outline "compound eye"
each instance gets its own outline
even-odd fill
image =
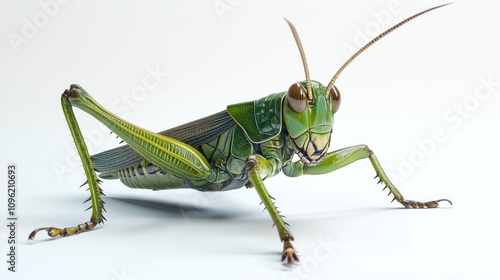
[[[341,97],[340,92],[336,86],[335,85],[331,88],[329,93],[332,98],[332,109],[334,114],[337,112],[340,106],[341,102]]]
[[[305,88],[303,87],[301,83],[298,83],[291,85],[287,93],[287,100],[288,104],[295,112],[300,113],[304,111],[306,109],[307,105],[307,92]]]

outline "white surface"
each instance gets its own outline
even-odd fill
[[[340,47],[353,43],[358,30],[375,27],[375,17],[390,1],[261,1],[219,1],[233,6],[219,16],[212,1],[147,1],[119,1],[70,1],[63,5],[20,44],[17,53],[9,38],[13,32],[21,36],[24,23],[45,12],[38,2],[1,1],[0,34],[0,76],[1,164],[3,171],[11,161],[19,165],[18,208],[18,273],[9,273],[4,262],[0,267],[1,279],[67,278],[76,279],[197,279],[205,276],[211,279],[500,279],[499,263],[498,182],[500,85],[493,87],[491,94],[471,108],[476,87],[481,87],[480,77],[499,80],[500,49],[498,9],[493,1],[462,1],[425,15],[383,39],[356,60],[336,82],[342,94],[343,102],[334,124],[333,149],[361,143],[369,144],[406,198],[419,200],[451,198],[455,205],[434,210],[404,210],[389,201],[373,179],[374,172],[366,159],[329,175],[291,179],[280,175],[265,182],[292,227],[302,262],[290,268],[278,262],[282,246],[266,212],[262,212],[256,191],[243,189],[209,195],[188,191],[153,192],[127,189],[117,182],[104,182],[108,222],[89,233],[51,240],[40,234],[35,242],[26,242],[29,231],[41,226],[69,226],[88,220],[85,190],[77,188],[84,180],[83,170],[70,151],[74,147],[59,104],[60,94],[72,83],[82,84],[100,103],[140,126],[158,131],[219,111],[228,104],[260,98],[270,93],[286,90],[291,83],[304,79],[300,58],[290,31],[281,17],[287,17],[296,25],[306,50],[312,78],[326,83],[346,58]],[[93,153],[116,146],[117,141],[88,116],[78,111],[79,122],[90,138]],[[419,150],[417,143],[431,136],[436,128],[443,132],[439,142],[411,171],[401,165]],[[440,1],[399,1],[399,12],[391,15],[389,26]],[[158,69],[166,74],[143,95],[133,98],[132,91],[150,75],[147,69]],[[451,117],[449,109],[470,101],[466,117]],[[6,226],[0,227],[0,255],[6,256]],[[0,191],[0,212],[5,213],[6,191]],[[66,167],[58,176],[53,166]]]

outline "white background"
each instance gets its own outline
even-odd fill
[[[89,194],[77,187],[85,180],[79,161],[74,156],[72,140],[60,107],[60,94],[72,83],[79,83],[104,106],[136,124],[156,132],[220,111],[228,104],[257,99],[271,93],[286,90],[290,84],[304,79],[300,58],[292,36],[282,16],[296,24],[305,49],[313,78],[326,84],[347,57],[342,47],[359,47],[359,41],[423,9],[442,3],[438,1],[395,1],[395,10],[389,0],[365,1],[133,1],[33,1],[0,1],[0,120],[1,130],[0,165],[5,175],[8,162],[18,164],[18,273],[9,273],[5,261],[0,263],[1,279],[67,278],[76,279],[194,279],[205,277],[212,279],[500,279],[500,258],[498,206],[500,187],[498,182],[500,85],[494,83],[489,92],[481,80],[499,81],[500,49],[498,6],[494,1],[461,1],[418,18],[377,43],[346,69],[336,83],[342,94],[342,105],[335,119],[332,149],[363,143],[369,145],[406,198],[420,200],[450,198],[455,205],[431,210],[403,210],[381,191],[368,160],[360,161],[332,174],[291,179],[281,174],[265,182],[291,226],[302,262],[291,267],[280,263],[281,243],[267,213],[262,211],[256,191],[243,189],[224,193],[206,194],[186,190],[157,192],[128,189],[115,180],[104,182],[108,222],[89,233],[51,240],[43,233],[28,243],[27,236],[37,226],[73,226],[90,218],[82,202]],[[118,141],[90,117],[77,110],[80,125],[89,138],[91,154],[117,146]],[[6,259],[7,227],[0,226],[0,260]],[[0,196],[0,213],[6,213],[6,178]],[[142,94],[138,94],[145,78],[150,84]],[[148,69],[161,71],[156,81]],[[454,111],[462,105],[462,115]]]

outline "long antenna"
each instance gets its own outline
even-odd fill
[[[301,56],[304,68],[306,79],[307,98],[310,100],[314,99],[313,98],[310,76],[306,59],[304,51],[297,31],[294,26],[288,19],[284,18],[285,20],[288,24],[293,34],[293,35]]]
[[[339,69],[335,74],[327,86],[325,92],[325,96],[328,97],[329,92],[336,80],[344,69],[358,56],[364,51],[376,42],[382,38],[403,25],[419,16],[431,11],[453,3],[447,3],[441,5],[430,8],[407,18],[395,25],[385,31],[367,43],[348,59]]]

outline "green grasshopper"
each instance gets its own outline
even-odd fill
[[[380,183],[384,183],[396,200],[406,208],[435,208],[443,201],[452,202],[447,199],[422,202],[405,199],[388,178],[372,150],[366,145],[353,146],[329,152],[334,115],[339,108],[341,101],[340,92],[334,84],[341,72],[361,53],[384,36],[411,20],[446,4],[431,8],[411,16],[390,28],[366,44],[344,63],[326,86],[310,79],[306,58],[296,28],[285,19],[291,29],[302,59],[306,80],[292,84],[287,91],[268,95],[258,100],[227,106],[226,110],[192,122],[158,133],[151,132],[128,122],[108,111],[98,103],[79,85],[71,85],[62,95],[61,99],[63,111],[83,165],[89,187],[92,213],[89,222],[66,228],[46,227],[38,228],[28,236],[31,241],[39,231],[45,230],[50,237],[71,235],[89,230],[106,220],[103,215],[104,208],[103,193],[96,172],[100,173],[99,177],[105,179],[118,179],[128,187],[157,190],[187,188],[202,191],[223,191],[241,188],[255,188],[278,230],[280,240],[284,243],[281,260],[290,263],[299,260],[292,244],[294,237],[276,207],[263,182],[267,178],[271,177],[282,171],[286,176],[295,177],[307,174],[313,175],[329,173],[361,159],[368,158],[374,168]],[[76,107],[86,112],[104,124],[127,144],[95,155],[90,156],[72,108]],[[300,160],[291,161],[296,154]]]

